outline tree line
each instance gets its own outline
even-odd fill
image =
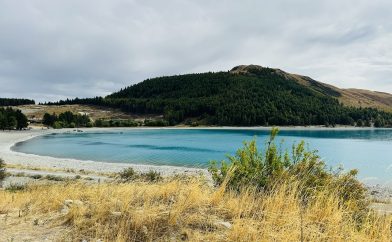
[[[8,98],[0,98],[0,106],[13,106],[26,105],[35,104],[35,102],[34,100],[26,99]]]
[[[185,123],[192,119],[203,124],[218,125],[246,126],[265,125],[324,125],[329,126],[342,125],[388,127],[392,127],[392,114],[372,108],[357,108],[343,106],[335,97],[339,94],[330,95],[333,91],[323,90],[324,94],[303,85],[292,79],[277,74],[273,69],[264,68],[250,75],[234,74],[227,72],[192,74],[153,78],[128,87],[108,96],[82,99],[63,100],[55,103],[47,103],[48,105],[83,104],[117,108],[129,113],[146,114],[163,114],[166,121],[170,125]]]
[[[20,110],[11,108],[12,107],[9,107],[5,108],[0,108],[0,129],[3,130],[11,130],[15,129],[20,130],[27,127],[28,125],[28,120],[27,118]]]
[[[75,114],[70,111],[65,111],[67,112],[61,113],[58,115],[54,113],[53,114],[45,113],[43,117],[43,124],[51,127],[58,128],[65,128],[86,127],[91,127],[93,126],[90,119],[87,115],[83,114]]]
[[[65,128],[92,127],[127,127],[150,126],[168,126],[169,124],[166,120],[160,119],[146,119],[143,121],[136,121],[132,119],[102,119],[92,120],[88,115],[84,114],[75,114],[70,111],[66,111],[58,115],[55,113],[51,114],[47,113],[44,114],[42,123],[47,126],[57,129]]]

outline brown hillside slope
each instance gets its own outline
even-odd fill
[[[340,102],[347,106],[362,107],[370,107],[380,109],[386,111],[392,112],[392,94],[381,92],[359,89],[349,88],[351,89],[342,89],[329,84],[317,81],[309,77],[285,72],[279,69],[274,69],[275,72],[283,76],[288,79],[293,79],[299,83],[308,87],[312,89],[317,92],[337,98]],[[234,68],[229,72],[239,74],[247,74],[252,75],[256,70],[264,68],[256,65],[241,65]]]

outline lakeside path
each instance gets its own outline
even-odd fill
[[[29,170],[53,170],[62,171],[67,170],[100,173],[111,173],[118,172],[128,167],[131,167],[137,171],[142,172],[146,172],[153,170],[162,174],[160,175],[167,176],[177,174],[203,174],[207,175],[207,171],[204,169],[170,166],[159,166],[135,164],[114,163],[63,158],[58,158],[46,156],[42,156],[17,152],[11,150],[12,146],[19,142],[25,141],[38,136],[48,134],[55,133],[72,132],[73,129],[50,130],[44,129],[31,129],[33,130],[21,131],[0,131],[0,159],[4,160],[6,164],[10,166],[23,167],[23,169],[32,168]],[[93,132],[94,131],[107,131],[114,130],[111,128],[103,129],[105,128],[91,128],[86,130]]]

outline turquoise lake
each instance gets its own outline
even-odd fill
[[[65,158],[111,162],[198,167],[206,168],[210,160],[220,160],[225,159],[226,155],[233,155],[238,148],[242,146],[243,141],[252,140],[255,136],[261,149],[269,135],[269,130],[245,129],[140,129],[119,129],[109,131],[51,134],[34,138],[25,142],[19,143],[13,147],[14,150],[25,153]],[[277,140],[279,144],[284,139],[282,150],[291,149],[292,145],[304,139],[311,149],[317,149],[321,158],[330,166],[335,167],[341,165],[346,169],[359,169],[359,178],[368,183],[387,183],[392,182],[392,130],[386,129],[342,129],[326,130],[304,129],[298,130],[280,130]]]

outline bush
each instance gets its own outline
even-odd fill
[[[161,181],[163,179],[160,173],[152,170],[148,171],[150,172],[144,173],[142,175],[145,179],[146,181],[153,182]]]
[[[124,181],[131,181],[136,179],[137,177],[138,179],[138,175],[134,169],[130,167],[123,169],[122,171],[118,173],[119,178]]]
[[[5,163],[1,158],[0,161],[0,186],[1,188],[2,182],[5,179],[6,175]]]
[[[66,181],[67,179],[67,178],[59,176],[53,175],[47,175],[44,177],[48,180],[53,181]]]
[[[63,128],[63,123],[59,121],[55,121],[57,122],[54,122],[53,127],[55,129],[59,129]]]
[[[290,165],[287,154],[283,155],[278,152],[274,140],[278,132],[278,129],[273,129],[269,140],[267,143],[267,150],[263,153],[258,151],[257,145],[255,140],[248,142],[244,142],[244,147],[236,152],[236,156],[228,156],[229,163],[222,161],[220,166],[218,166],[216,161],[212,161],[209,170],[213,179],[217,185],[221,185],[226,180],[228,187],[235,190],[239,190],[243,187],[252,186],[262,190],[269,186],[274,179],[283,173],[284,169]]]
[[[22,191],[26,189],[27,187],[27,185],[26,184],[12,183],[6,188],[7,191],[12,192]]]
[[[42,178],[42,175],[39,174],[36,174],[28,176],[33,179],[37,179],[35,180],[40,179]]]
[[[171,125],[169,123],[169,122],[163,119],[159,119],[155,120],[146,119],[145,121],[144,119],[144,124],[145,126],[158,127],[162,127]]]
[[[279,151],[275,143],[275,139],[278,133],[278,129],[273,129],[270,137],[265,146],[266,148],[264,152],[259,151],[255,140],[244,143],[244,147],[238,150],[235,156],[228,156],[229,162],[222,161],[219,166],[216,161],[211,162],[209,170],[216,185],[225,185],[228,190],[240,191],[249,187],[254,188],[259,192],[270,192],[276,185],[286,181],[299,181],[300,192],[304,202],[309,201],[320,192],[328,192],[338,194],[340,200],[346,207],[346,205],[357,211],[362,211],[367,207],[366,190],[362,184],[356,178],[357,170],[352,170],[347,173],[343,173],[341,169],[335,170],[329,169],[323,161],[319,157],[316,151],[308,151],[305,147],[305,143],[303,142],[293,146],[291,153]]]

